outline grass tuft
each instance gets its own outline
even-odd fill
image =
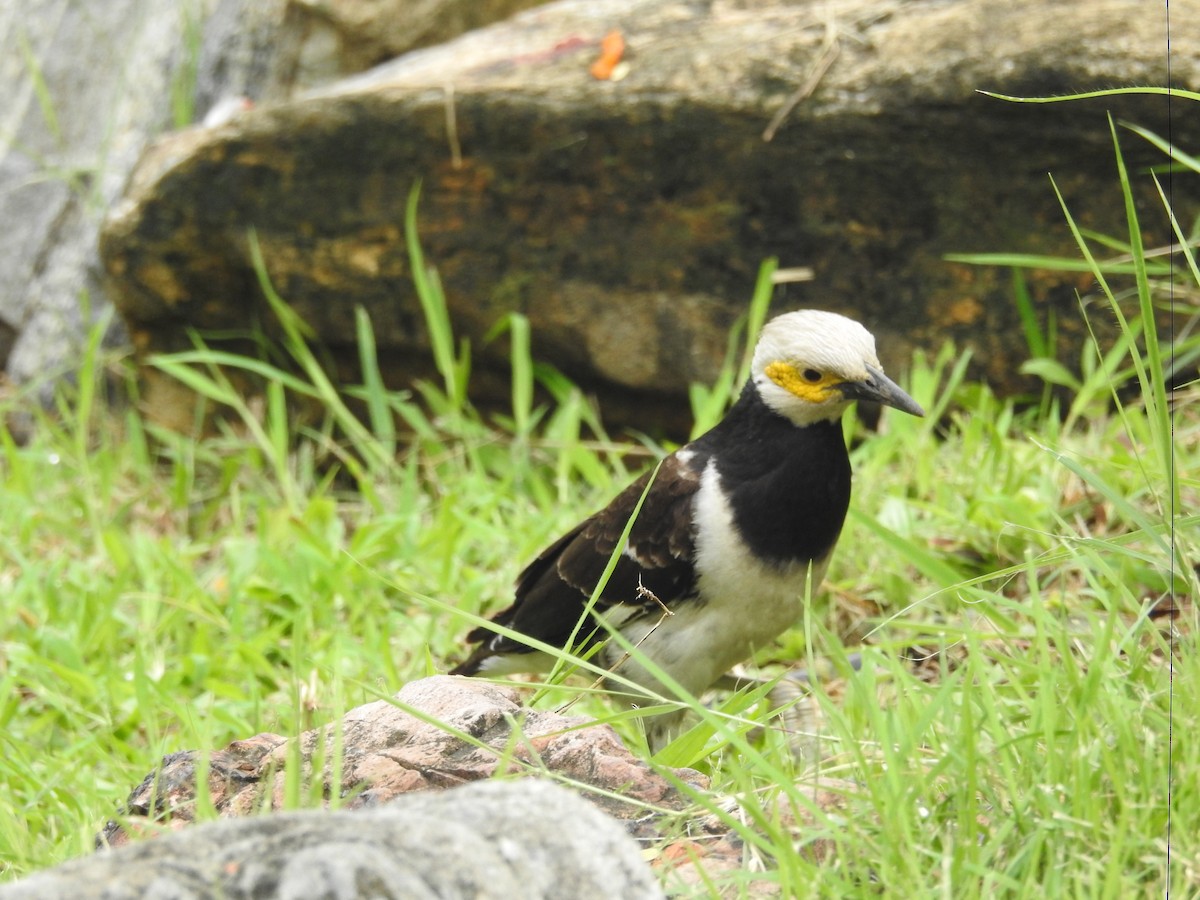
[[[1187,737],[1200,729],[1194,562],[1200,558],[1200,416],[1195,385],[1170,389],[1168,360],[1190,360],[1193,343],[1159,341],[1153,325],[1165,277],[1194,292],[1200,282],[1192,252],[1178,269],[1148,259],[1138,236],[1101,240],[1074,225],[1082,256],[1122,327],[1112,347],[1095,342],[1077,369],[1052,357],[1053,331],[1014,283],[1035,372],[1070,394],[1065,410],[1046,400],[1023,406],[966,379],[967,354],[949,345],[915,356],[904,380],[929,417],[888,417],[878,435],[847,425],[856,475],[854,507],[824,589],[814,594],[798,627],[756,661],[770,677],[798,664],[823,674],[797,700],[788,734],[759,688],[704,706],[695,697],[662,697],[695,708],[700,725],[664,751],[658,764],[692,764],[712,776],[710,792],[676,782],[695,804],[684,822],[711,816],[744,839],[745,867],[684,887],[664,870],[667,886],[689,896],[759,894],[766,884],[799,896],[1160,896],[1166,886],[1185,896],[1200,879],[1200,748]],[[307,343],[308,330],[273,289],[262,248],[250,241],[262,289],[283,333],[281,356],[239,357],[196,340],[194,349],[150,361],[225,411],[212,432],[172,435],[103,400],[101,385],[114,369],[97,336],[87,346],[78,382],[50,415],[19,394],[0,401],[0,422],[19,412],[35,422],[25,444],[0,426],[0,797],[0,878],[7,880],[90,850],[95,833],[162,754],[190,748],[212,749],[265,730],[289,735],[327,722],[461,656],[463,633],[506,602],[518,569],[550,540],[623,487],[646,449],[610,440],[576,385],[533,359],[528,322],[512,315],[488,339],[508,338],[512,356],[512,410],[488,417],[469,402],[470,349],[452,333],[437,279],[418,246],[415,191],[407,208],[408,248],[428,325],[439,380],[397,392],[383,385],[369,317],[355,313],[363,382],[340,393]],[[541,688],[534,702],[595,715],[639,745],[639,717],[603,699],[590,661],[563,658],[582,675]],[[737,388],[745,352],[767,311],[770,263],[715,387],[692,392],[697,419],[718,417]],[[323,802],[293,765],[284,784],[289,806]],[[1132,259],[1118,268],[1099,258],[1119,245]],[[242,379],[262,385],[259,397],[242,393]],[[212,816],[211,797],[199,797],[198,816]]]

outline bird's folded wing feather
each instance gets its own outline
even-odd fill
[[[618,606],[658,608],[646,591],[668,606],[689,596],[694,589],[692,512],[694,497],[700,483],[699,472],[674,453],[659,466],[630,485],[607,506],[553,543],[522,572],[516,584],[516,603],[493,618],[498,623],[545,642],[562,647],[571,637],[641,498],[643,503],[630,532],[629,540],[594,606],[598,612]],[[473,657],[527,651],[531,648],[509,638],[496,638],[493,632],[481,627],[467,635],[471,642],[488,641]],[[592,628],[585,624],[578,633],[584,637]]]

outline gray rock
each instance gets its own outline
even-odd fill
[[[546,0],[325,0],[220,0],[204,27],[204,38],[198,66],[196,96],[201,116],[227,96],[244,96],[258,103],[284,101],[298,92],[324,85],[409,51],[451,39],[465,32],[500,20],[517,11],[541,4]]]
[[[287,100],[296,90],[325,84],[407,46],[403,39],[433,41],[505,14],[533,0],[425,0],[406,11],[412,0],[341,0],[333,4],[280,0],[108,0],[82,8],[73,0],[0,0],[0,224],[0,365],[15,382],[40,381],[48,397],[57,375],[72,373],[89,329],[110,305],[99,274],[98,233],[103,213],[120,194],[145,144],[191,111],[199,121],[216,105],[238,96],[261,102]],[[115,345],[129,339],[115,317],[107,340]]]
[[[544,4],[547,0],[341,0],[331,3],[320,0],[294,0],[291,11],[297,20],[303,20],[303,29],[309,47],[304,57],[332,59],[339,74],[358,72],[414,49],[439,44],[464,33],[504,19],[521,10]],[[333,48],[327,52],[320,48]]]
[[[0,888],[0,900],[167,898],[374,898],[506,900],[513,898],[654,898],[664,896],[635,843],[618,824],[572,792],[548,782],[529,779],[515,782],[487,782],[444,793],[410,795],[384,807],[340,812],[294,812],[234,821],[219,821],[79,859]]]
[[[0,129],[0,218],[5,224],[5,239],[0,242],[0,320],[12,337],[0,363],[18,383],[73,370],[87,331],[107,307],[98,265],[97,233],[105,209],[120,193],[149,133],[160,133],[170,122],[169,86],[182,25],[178,5],[170,0],[113,0],[81,12],[71,0],[0,1],[0,33],[3,37],[0,94],[6,98]],[[117,319],[109,340],[122,340]]]
[[[243,97],[256,102],[285,99],[292,93],[287,71],[293,64],[297,40],[284,30],[289,0],[219,0],[211,15],[204,24],[203,35],[198,57],[195,92],[196,120],[202,121],[214,106],[231,97]]]

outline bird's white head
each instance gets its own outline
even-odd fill
[[[752,364],[752,378],[761,397],[769,408],[798,425],[838,419],[852,400],[859,399],[873,400],[918,416],[925,415],[920,406],[884,374],[876,354],[874,337],[859,323],[835,313],[813,310],[803,310],[779,315],[765,325],[756,346]]]

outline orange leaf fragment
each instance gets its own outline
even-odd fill
[[[621,60],[625,49],[625,44],[622,34],[615,30],[608,33],[601,41],[601,52],[599,57],[591,66],[589,70],[591,75],[598,80],[611,80],[614,71]]]

